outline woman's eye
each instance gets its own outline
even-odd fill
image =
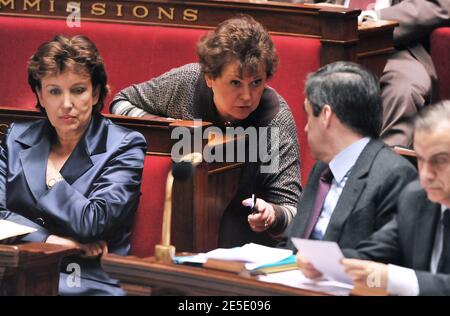
[[[56,95],[60,94],[60,89],[59,89],[53,88],[55,89],[52,89],[48,92],[52,95]]]
[[[239,80],[232,80],[231,82],[231,86],[232,85],[236,87],[239,87],[241,83]]]
[[[87,90],[83,87],[77,87],[79,88],[76,88],[72,91],[76,94],[81,94]]]
[[[256,80],[252,82],[253,86],[255,86],[256,87],[261,85],[262,81],[263,80],[259,79],[257,80]]]

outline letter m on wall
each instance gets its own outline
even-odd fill
[[[13,0],[0,0],[0,9],[4,8],[2,7],[7,7],[9,6],[11,10],[14,10],[15,8],[15,1]]]

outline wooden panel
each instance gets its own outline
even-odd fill
[[[272,33],[303,35],[321,37],[321,26],[317,17],[319,11],[328,11],[337,16],[351,12],[359,12],[359,10],[337,9],[328,7],[322,8],[317,6],[267,2],[218,0],[208,1],[182,1],[160,0],[114,0],[98,1],[90,0],[79,2],[78,6],[69,0],[60,0],[56,1],[46,0],[25,1],[21,0],[8,0],[0,2],[0,15],[9,15],[57,19],[67,19],[69,23],[74,21],[73,17],[79,13],[82,21],[98,21],[118,23],[152,25],[164,25],[199,28],[214,28],[218,23],[239,13],[250,14],[267,27]]]
[[[79,251],[73,248],[69,248],[64,246],[41,243],[27,243],[27,244],[12,246],[4,245],[0,245],[0,295],[57,295],[58,291],[60,264],[63,257],[78,253]]]
[[[358,31],[359,37],[359,41],[357,49],[357,62],[372,70],[378,77],[380,77],[384,68],[387,59],[393,50],[392,44],[393,42],[393,27],[397,25],[397,22],[383,21],[376,22],[367,22],[360,26]]]

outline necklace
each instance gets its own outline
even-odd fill
[[[64,179],[56,168],[54,164],[50,158],[49,157],[47,165],[46,180],[46,184],[48,189],[50,189],[58,182]]]

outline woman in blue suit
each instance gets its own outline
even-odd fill
[[[68,258],[62,266],[59,288],[61,295],[123,294],[116,281],[109,278],[101,268],[99,256],[107,251],[121,255],[127,255],[130,247],[129,237],[134,214],[138,205],[146,142],[141,134],[114,124],[99,113],[108,92],[107,78],[103,61],[95,46],[87,37],[79,36],[68,38],[59,36],[40,46],[28,62],[28,81],[37,98],[37,106],[48,118],[34,122],[12,124],[0,147],[0,218],[33,227],[38,229],[21,240],[69,245],[81,249],[81,255]]]

